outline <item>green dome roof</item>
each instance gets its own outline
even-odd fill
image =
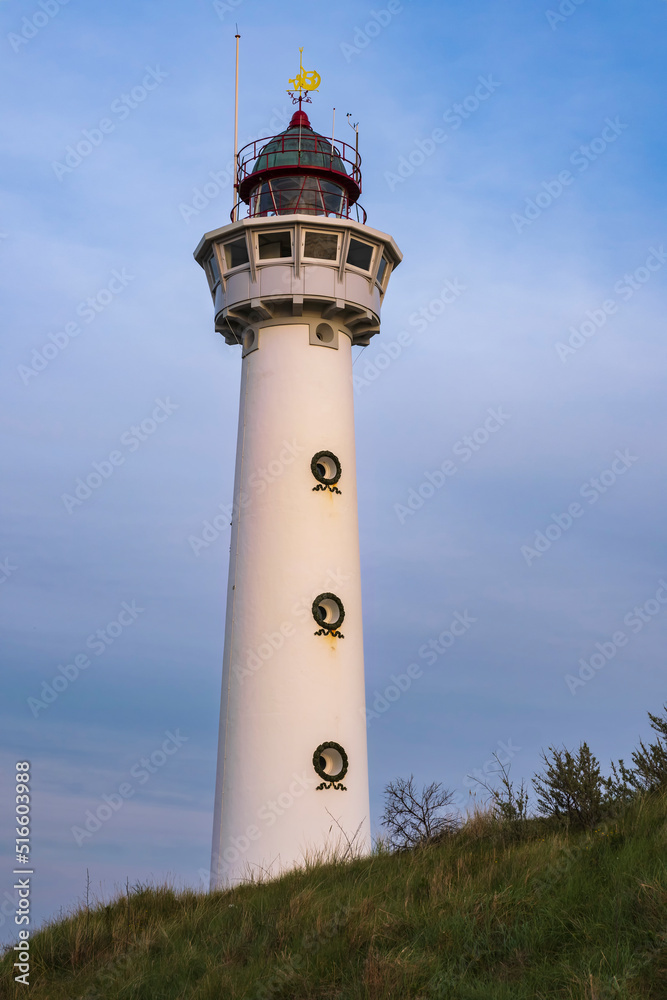
[[[251,172],[252,175],[268,168],[298,166],[316,167],[333,170],[345,174],[346,170],[334,144],[332,157],[332,142],[314,131],[310,126],[299,123],[295,125],[291,123],[285,131],[272,139],[261,149]],[[308,121],[307,116],[302,112],[302,116]]]

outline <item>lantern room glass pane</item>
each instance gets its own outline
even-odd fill
[[[249,262],[249,259],[245,237],[241,238],[224,245],[225,261],[227,269],[232,269],[236,267],[241,266]]]
[[[286,232],[259,234],[258,239],[259,256],[262,260],[292,257],[291,242],[291,232],[287,231]]]
[[[298,203],[298,207],[297,211],[313,214],[324,214],[324,206],[321,192],[316,177],[305,177],[300,197]]]
[[[316,232],[306,232],[304,244],[304,257],[323,259],[326,260],[336,260],[338,251],[338,236],[334,234],[328,234]]]
[[[346,218],[348,211],[348,203],[346,191],[338,184],[311,175],[296,175],[271,178],[256,187],[252,193],[250,203],[252,216],[269,216],[301,213],[319,215],[333,215]]]
[[[276,214],[271,190],[267,184],[263,184],[254,191],[251,198],[251,213],[254,217],[258,215],[263,216]]]
[[[379,265],[377,278],[380,283],[382,283],[388,264],[387,260],[383,255],[381,259]]]
[[[268,188],[272,191],[276,214],[293,214],[297,209],[297,205],[302,182],[302,178],[288,176],[275,178],[268,182]]]
[[[324,203],[327,214],[333,214],[339,216],[347,215],[347,197],[343,188],[335,183],[322,179],[320,184],[323,194]]]
[[[351,239],[347,259],[347,263],[360,269],[369,271],[373,252],[373,247],[355,239]]]

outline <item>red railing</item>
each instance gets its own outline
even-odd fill
[[[313,167],[327,170],[342,178],[351,179],[361,192],[361,158],[356,148],[344,142],[315,134],[308,130],[291,129],[289,133],[282,133],[276,136],[259,139],[249,143],[238,152],[237,188],[253,173],[277,166],[270,159],[277,154],[296,154],[294,160],[279,167]],[[341,171],[333,165],[336,160],[341,161],[345,169]],[[267,152],[262,152],[269,143],[272,148]],[[317,161],[313,164],[312,157],[317,157]]]
[[[303,214],[319,217],[352,218],[362,224],[366,224],[367,214],[364,208],[357,201],[352,205],[346,204],[346,211],[340,213],[326,212],[319,209],[311,209],[304,207],[299,207],[297,213],[293,211],[277,212],[251,212],[250,205],[239,199],[229,215],[232,222],[245,218],[286,216],[291,214]],[[243,208],[247,214],[242,215]]]

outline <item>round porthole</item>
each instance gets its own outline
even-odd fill
[[[333,342],[334,336],[334,332],[331,326],[325,323],[320,323],[316,329],[316,336],[319,341],[325,344],[329,344]]]
[[[313,602],[312,609],[313,616],[319,627],[332,632],[338,629],[344,620],[345,614],[344,608],[340,599],[335,595],[331,593],[325,593],[318,595]]]
[[[319,777],[328,782],[338,782],[343,779],[348,769],[348,757],[342,746],[334,742],[326,742],[317,747],[313,755],[313,766]]]
[[[311,461],[311,470],[313,475],[318,482],[325,486],[331,486],[336,484],[340,479],[342,470],[340,462],[336,455],[329,451],[320,451],[314,455]]]

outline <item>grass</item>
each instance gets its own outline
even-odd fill
[[[42,929],[31,939],[31,987],[13,983],[12,952],[0,960],[0,995],[8,1000],[29,995],[32,1000],[288,1000],[418,998],[464,1000],[665,1000],[667,996],[667,797],[655,796],[634,801],[615,822],[590,833],[571,833],[546,821],[530,820],[517,829],[477,813],[456,835],[417,851],[311,866],[277,880],[211,894],[136,886],[127,897],[77,912]]]

